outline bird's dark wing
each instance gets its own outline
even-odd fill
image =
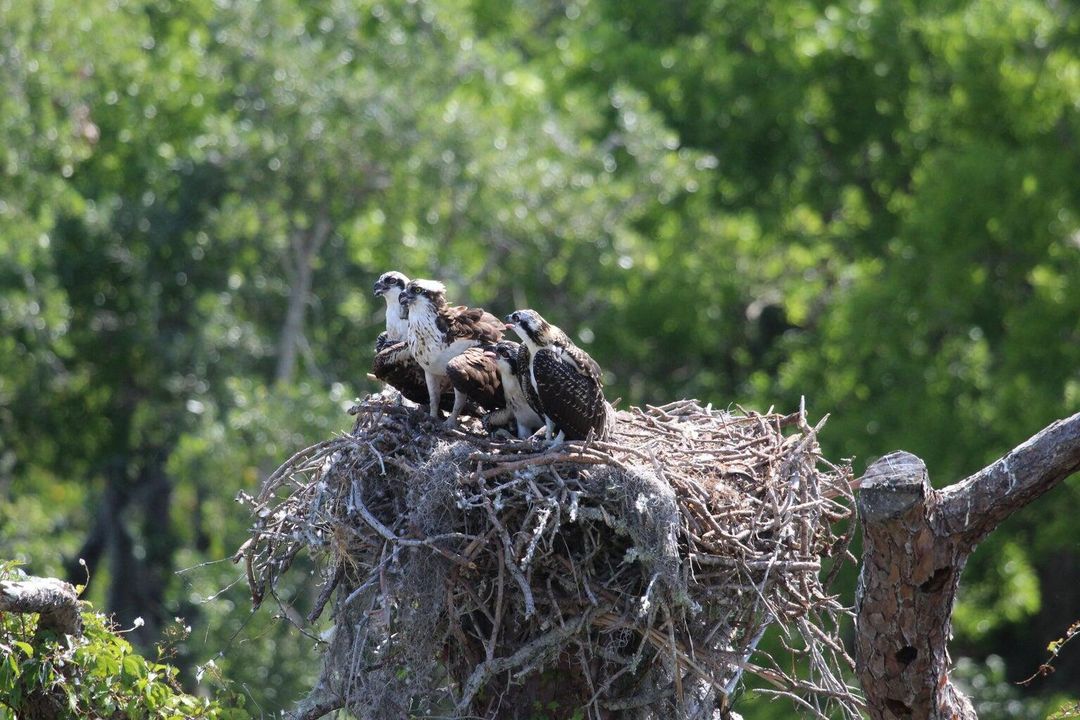
[[[400,341],[395,343],[383,343],[383,347],[377,351],[373,361],[372,372],[379,379],[398,390],[408,399],[419,404],[428,404],[428,396],[424,371],[409,352],[406,342]]]
[[[597,362],[586,352],[572,343],[568,343],[562,350],[571,357],[578,367],[590,375],[590,377],[602,387],[602,372]]]
[[[406,398],[415,403],[427,405],[429,401],[424,371],[412,356],[405,341],[383,342],[383,348],[377,351],[373,361],[372,372],[376,377],[397,390]],[[453,408],[454,396],[452,392],[445,392],[440,399],[440,408],[449,411]],[[384,332],[379,339],[383,339]]]
[[[480,318],[477,324],[481,328],[484,335],[483,341],[491,343],[495,343],[501,341],[505,327],[505,323],[495,316],[488,312],[481,310]]]
[[[473,339],[486,343],[495,343],[501,340],[504,326],[496,317],[479,308],[470,308],[462,306],[447,306],[437,320],[437,325],[445,334],[445,341],[448,345],[458,338]]]
[[[555,424],[556,430],[564,432],[566,440],[585,439],[591,430],[601,437],[606,436],[608,429],[606,405],[598,378],[589,370],[580,371],[564,357],[560,357],[559,348],[549,347],[539,349],[533,361],[533,373],[537,386],[536,390],[545,415]]]
[[[459,355],[450,360],[447,366],[447,375],[453,387],[463,393],[471,400],[486,410],[494,410],[506,407],[506,402],[494,353],[489,347],[478,346],[467,349]]]

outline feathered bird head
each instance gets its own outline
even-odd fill
[[[497,363],[500,368],[508,371],[512,374],[517,374],[517,363],[519,348],[519,344],[508,340],[497,342],[494,347],[494,351]]]
[[[446,304],[445,296],[446,288],[440,281],[420,279],[409,282],[399,296],[399,302],[405,309],[415,305],[430,305],[432,309],[439,309]]]
[[[394,293],[400,293],[406,287],[409,282],[409,278],[397,271],[388,271],[380,276],[374,285],[374,293],[375,297],[387,295],[388,301],[391,300]]]
[[[564,333],[557,327],[550,324],[533,309],[517,310],[506,317],[506,329],[513,329],[523,341],[530,342],[539,347],[562,343],[568,341]]]

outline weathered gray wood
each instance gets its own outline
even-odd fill
[[[924,462],[907,452],[894,452],[873,463],[861,480],[857,501],[864,528],[863,559],[856,596],[856,667],[873,720],[920,718],[973,720],[976,716],[971,703],[949,680],[950,660],[946,646],[951,633],[951,612],[960,575],[975,545],[1008,516],[1080,469],[1080,413],[1051,425],[985,469],[941,491],[932,489]]]
[[[1068,418],[1058,420],[990,465],[964,480],[941,490],[938,494],[938,507],[935,517],[939,533],[953,536],[963,534],[973,546],[1013,512],[1026,505],[1080,469],[1080,412]]]
[[[83,628],[79,610],[79,601],[74,587],[68,583],[54,578],[28,577],[22,580],[0,580],[0,611],[15,613],[39,613],[34,641],[35,645],[42,637],[43,633],[55,632],[63,636],[76,636],[82,634]],[[58,685],[38,687],[29,675],[25,675],[18,682],[27,685],[14,695],[19,699],[12,706],[15,716],[27,720],[57,720],[71,716],[63,689]],[[69,679],[75,668],[74,663],[64,663],[61,672]]]
[[[68,583],[52,578],[29,577],[24,580],[14,581],[10,580],[0,581],[0,611],[19,613],[39,613],[40,617],[38,623],[39,630],[54,630],[62,634],[79,635],[83,631],[78,605],[78,599],[74,587]]]

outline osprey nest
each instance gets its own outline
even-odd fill
[[[850,466],[826,462],[803,410],[790,415],[719,411],[690,400],[619,412],[612,437],[557,445],[445,430],[389,390],[355,405],[353,431],[296,453],[266,480],[258,497],[242,496],[256,517],[251,537],[241,549],[255,605],[261,604],[303,549],[314,558],[323,582],[307,621],[333,608],[319,682],[294,717],[317,718],[341,707],[362,718],[424,717],[733,718],[732,703],[742,685],[781,697],[820,717],[860,717],[861,700],[844,679],[852,665],[839,636],[839,624],[848,612],[826,588],[845,558],[854,524]],[[758,645],[771,626],[777,635]]]

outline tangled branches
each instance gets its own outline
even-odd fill
[[[255,604],[259,604],[304,547],[321,561],[324,583],[308,619],[319,617],[332,597],[334,630],[318,686],[296,716],[313,718],[342,706],[365,718],[419,715],[517,717],[543,701],[555,717],[583,709],[585,717],[710,717],[728,712],[732,696],[747,672],[765,681],[761,692],[780,694],[819,716],[859,717],[859,698],[842,678],[851,663],[837,635],[843,607],[825,591],[822,558],[844,559],[851,528],[850,468],[824,461],[804,414],[729,414],[689,401],[619,412],[617,428],[609,441],[568,442],[558,447],[443,430],[390,395],[375,395],[353,409],[357,419],[353,432],[298,452],[267,479],[258,498],[246,498],[257,518],[251,538],[242,549]],[[763,652],[758,643],[769,626],[780,627],[782,654]]]

